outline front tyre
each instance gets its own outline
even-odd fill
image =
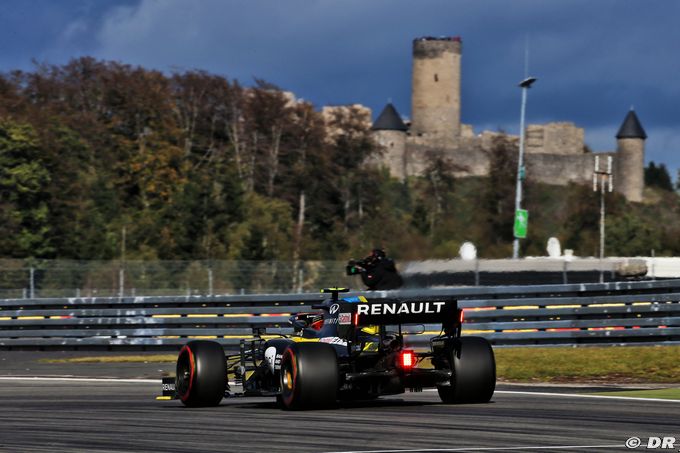
[[[496,370],[494,354],[491,345],[486,339],[479,337],[463,337],[453,340],[446,349],[447,359],[451,366],[452,376],[450,386],[438,386],[438,392],[442,401],[446,403],[486,403],[490,400],[495,390],[496,378]]]
[[[184,405],[193,407],[208,406],[216,406],[222,401],[227,384],[227,370],[225,354],[221,345],[215,341],[190,341],[181,349],[177,360],[176,375],[176,392]]]
[[[336,403],[338,384],[338,368],[336,352],[332,346],[321,343],[293,343],[284,351],[281,362],[280,379],[281,394],[279,400],[284,408],[294,410],[328,407]]]

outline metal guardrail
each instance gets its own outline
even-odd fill
[[[47,349],[129,348],[136,349],[176,348],[193,338],[211,338],[223,344],[227,349],[235,349],[241,339],[252,337],[253,327],[265,327],[270,332],[286,334],[293,333],[287,321],[291,313],[310,310],[313,304],[324,299],[328,295],[308,293],[276,295],[204,296],[95,298],[0,299],[0,349],[38,348]],[[520,345],[569,345],[643,343],[671,343],[680,341],[680,280],[559,285],[442,288],[349,293],[374,298],[392,297],[434,299],[441,297],[456,297],[465,312],[464,335],[481,335],[497,346]],[[408,336],[406,341],[414,346],[423,346],[441,326],[426,325],[425,334]]]

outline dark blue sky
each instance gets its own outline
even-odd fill
[[[318,105],[360,103],[370,106],[376,115],[389,98],[406,117],[410,112],[410,89],[411,39],[424,35],[460,35],[463,40],[463,121],[474,125],[476,131],[499,128],[518,133],[520,93],[517,82],[523,78],[525,40],[529,37],[531,74],[540,78],[530,93],[527,115],[528,122],[571,121],[586,129],[586,141],[594,150],[614,150],[616,130],[632,104],[648,134],[647,161],[666,162],[674,175],[680,163],[680,2],[663,1],[593,0],[548,1],[538,0],[342,0],[242,0],[130,0],[126,1],[72,0],[4,0],[0,5],[0,71],[32,68],[32,59],[61,64],[76,56],[87,55],[166,70],[200,68],[248,83],[255,77],[264,78]]]

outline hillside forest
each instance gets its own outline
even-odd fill
[[[438,153],[429,154],[426,175],[399,181],[378,165],[381,151],[371,138],[369,117],[352,106],[325,115],[308,102],[298,101],[274,85],[257,79],[247,87],[226,77],[199,71],[168,73],[85,57],[60,65],[37,64],[33,70],[0,74],[0,258],[99,260],[118,259],[123,255],[134,260],[254,260],[343,259],[362,256],[375,246],[382,246],[397,259],[456,258],[461,242],[472,241],[483,258],[509,257],[511,250],[517,148],[511,143],[499,139],[491,156],[491,175],[483,178],[456,178],[456,164]],[[607,255],[680,255],[680,203],[665,166],[652,163],[646,171],[645,203],[630,204],[617,194],[607,194]],[[597,255],[599,210],[598,196],[587,186],[556,187],[535,183],[527,176],[525,206],[530,211],[529,236],[522,243],[522,255],[545,255],[546,240],[553,235],[578,256]]]

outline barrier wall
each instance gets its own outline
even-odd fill
[[[99,298],[0,299],[0,349],[38,348],[43,349],[174,349],[194,338],[211,338],[223,344],[228,349],[236,349],[241,338],[252,338],[254,328],[266,328],[268,333],[292,334],[288,319],[292,313],[312,310],[311,306],[328,295],[308,294]],[[423,298],[435,300],[439,297],[456,297],[465,311],[464,335],[481,335],[496,345],[573,345],[639,343],[672,343],[680,340],[680,280],[560,285],[473,287],[352,293],[370,298]],[[407,337],[406,342],[416,346],[425,346],[430,337],[438,333],[440,325],[425,325],[425,334]]]

